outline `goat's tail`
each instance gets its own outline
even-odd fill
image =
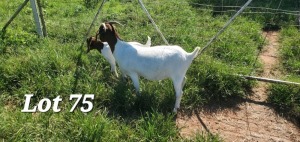
[[[191,54],[193,58],[193,59],[197,57],[198,55],[199,50],[200,52],[200,47],[196,47],[192,53]]]
[[[151,39],[148,35],[147,37],[148,39],[145,45],[148,47],[152,46],[151,45]]]

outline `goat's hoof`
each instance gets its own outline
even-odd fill
[[[173,111],[175,113],[177,113],[177,108],[174,108]]]
[[[119,75],[117,73],[113,72],[111,72],[111,74],[117,76],[115,77],[119,78]]]
[[[124,82],[128,82],[128,78],[126,77],[122,77],[122,81]]]
[[[140,92],[136,92],[137,97],[138,96],[141,96]]]

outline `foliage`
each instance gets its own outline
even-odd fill
[[[299,1],[289,0],[274,0],[270,1],[264,0],[260,0],[262,1],[252,1],[249,6],[250,7],[259,7],[257,8],[250,8],[245,10],[245,12],[250,12],[248,13],[243,13],[243,15],[261,23],[264,24],[266,30],[277,30],[283,26],[288,26],[295,23],[297,18],[297,11],[299,11],[300,5]],[[225,14],[230,15],[234,14],[239,8],[237,7],[242,6],[249,0],[227,0],[223,1],[215,0],[189,0],[193,3],[190,4],[195,7],[202,7],[196,3],[211,5],[215,6],[213,7],[208,7],[212,9],[214,17],[215,16]],[[278,10],[283,10],[294,11],[290,13],[296,14],[296,15],[291,15],[285,14],[283,13],[287,11],[280,11]],[[232,6],[234,7],[229,7]]]
[[[283,28],[281,31],[281,48],[280,52],[281,56],[281,64],[286,75],[285,79],[290,80],[296,82],[300,82],[300,43],[298,38],[300,34],[296,28],[292,27],[286,27],[288,28]],[[299,86],[291,85],[272,85],[270,88],[268,101],[275,105],[279,113],[282,113],[292,118],[299,119],[300,117],[300,88]]]
[[[268,100],[273,104],[276,106],[279,111],[280,112],[286,114],[292,118],[300,118],[300,88],[299,86],[287,85],[272,85],[270,88],[270,92]]]
[[[288,28],[285,28],[281,30],[282,35],[281,40],[282,38],[281,54],[283,67],[289,72],[295,74],[300,75],[300,42],[298,37],[300,36],[300,32],[296,28],[292,27]]]

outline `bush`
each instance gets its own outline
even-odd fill
[[[291,117],[299,120],[300,116],[300,88],[299,86],[287,85],[272,85],[270,89],[270,91],[268,101],[274,105],[275,105],[278,110],[282,113],[286,114]]]
[[[282,44],[280,53],[281,53],[283,67],[285,68],[287,72],[294,74],[298,74],[300,78],[300,41],[298,37],[300,36],[300,32],[296,28],[292,27],[288,28],[286,28],[282,29],[281,34],[282,34],[281,39],[282,40],[281,44]]]

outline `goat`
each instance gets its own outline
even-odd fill
[[[172,80],[176,94],[176,100],[175,105],[173,111],[176,112],[180,107],[180,103],[183,93],[182,89],[185,83],[185,75],[194,58],[196,57],[200,48],[196,47],[192,53],[188,53],[179,46],[156,46],[149,48],[141,48],[137,45],[131,45],[126,42],[121,40],[118,34],[112,24],[114,24],[117,22],[107,22],[101,24],[99,28],[100,40],[108,43],[112,51],[118,65],[119,65],[121,72],[127,74],[132,79],[137,95],[139,95],[139,76],[143,76],[145,78],[149,80],[160,80],[168,78]]]
[[[87,45],[87,53],[89,53],[89,51],[94,49],[98,50],[109,63],[111,67],[111,71],[112,73],[113,71],[118,78],[118,72],[117,74],[116,67],[115,58],[114,58],[110,48],[108,44],[106,42],[102,42],[94,37],[90,37],[86,39]],[[127,42],[130,44],[134,45],[138,45],[142,47],[150,47],[151,45],[151,39],[148,35],[148,39],[145,45],[142,44],[137,42]],[[125,77],[125,74],[122,74],[124,80]]]

